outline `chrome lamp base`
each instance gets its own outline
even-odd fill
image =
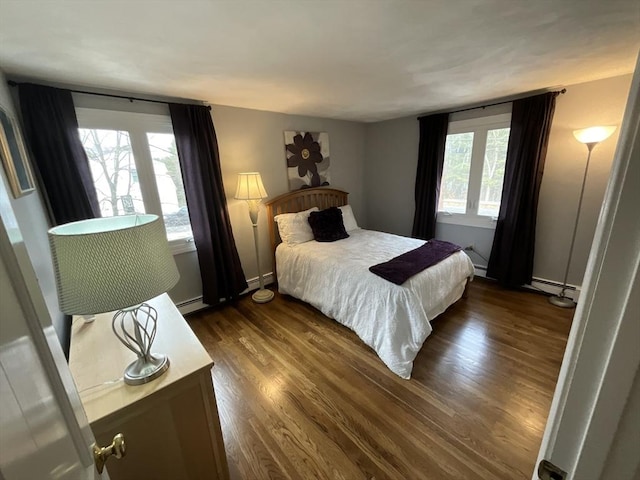
[[[124,382],[129,385],[139,385],[147,383],[159,377],[169,368],[170,363],[167,355],[151,353],[151,346],[155,338],[157,327],[157,313],[156,309],[145,303],[118,311],[114,316],[112,323],[112,329],[117,338],[130,350],[139,357],[127,367],[124,374]]]
[[[561,293],[560,295],[554,295],[549,297],[549,302],[554,305],[563,308],[573,308],[577,305],[575,302]]]
[[[253,293],[252,298],[254,302],[259,303],[266,303],[270,301],[274,298],[274,292],[268,289],[260,288]]]
[[[169,367],[170,362],[167,356],[162,354],[150,354],[149,358],[139,358],[133,362],[125,369],[124,378],[124,382],[129,385],[139,385],[147,383],[162,375]]]

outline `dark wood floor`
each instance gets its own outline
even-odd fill
[[[404,380],[391,373],[378,358],[355,334],[300,301],[279,294],[270,304],[255,305],[248,296],[231,305],[191,315],[189,323],[215,361],[213,376],[232,480],[297,479],[502,479],[531,478],[574,311],[552,307],[541,294],[504,290],[490,282],[479,279],[472,283],[468,298],[458,302],[433,322],[434,330],[415,360],[412,380]]]

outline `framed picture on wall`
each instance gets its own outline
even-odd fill
[[[26,152],[18,124],[1,105],[0,108],[0,156],[12,191],[15,198],[18,198],[34,190],[34,182]]]
[[[324,132],[284,131],[285,150],[290,191],[313,187],[326,186],[330,184],[330,155],[328,134]]]

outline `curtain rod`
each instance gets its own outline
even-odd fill
[[[490,107],[510,103],[518,99],[513,99],[511,100],[507,100],[493,103],[489,104],[472,107],[461,109],[456,110],[448,112],[450,114],[479,109],[484,109]],[[564,88],[560,90],[553,93],[559,94],[565,94],[567,90]],[[432,114],[431,113],[429,114],[422,115],[417,118],[420,119],[428,116]]]
[[[127,96],[112,94],[101,93],[86,91],[71,89],[66,89],[73,93],[85,94],[97,96],[116,98],[128,100],[131,102],[140,101],[161,104],[167,105],[171,102],[157,100],[147,99],[131,96]],[[31,83],[29,82],[16,82],[12,80],[8,80],[8,85],[12,87],[18,86],[25,83]],[[209,104],[207,107],[210,112],[211,106]]]

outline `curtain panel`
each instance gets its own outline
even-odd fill
[[[412,233],[413,237],[427,240],[435,237],[437,207],[444,162],[446,138],[449,120],[449,113],[442,113],[419,118],[420,128],[418,163],[415,185],[415,209]]]
[[[43,193],[42,198],[45,203],[52,223],[57,225],[101,216],[99,205],[86,153],[81,143],[78,128],[78,124],[71,92],[67,90],[27,83],[19,84],[19,101],[23,124],[24,135],[33,163],[35,173]],[[66,357],[69,358],[71,327],[71,316],[65,315],[63,324],[56,331]]]
[[[67,90],[27,83],[19,84],[19,97],[26,142],[30,150],[37,176],[45,195],[53,222],[57,225],[101,216],[97,197],[86,153],[81,143],[78,128],[78,123],[71,93]]]
[[[506,159],[503,191],[493,244],[487,270],[487,276],[498,280],[505,287],[516,287],[531,283],[532,279],[535,244],[535,234],[538,202],[550,131],[558,92],[548,93],[514,101],[512,111],[511,127]]]
[[[216,134],[208,106],[177,104],[169,104],[178,154],[180,161],[187,202],[201,274],[203,289],[203,302],[210,305],[218,304],[222,299],[229,300],[235,298],[248,287],[240,261],[232,231],[222,179]]]

